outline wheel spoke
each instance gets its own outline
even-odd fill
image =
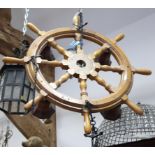
[[[32,108],[33,104],[38,105],[43,99],[44,98],[47,96],[47,93],[42,90],[40,90],[40,92],[36,97],[25,104],[24,107],[25,110],[28,110]]]
[[[83,99],[84,101],[88,99],[87,86],[86,80],[81,79],[79,80],[81,93],[80,93],[82,101]]]
[[[111,85],[108,84],[104,79],[99,76],[95,76],[97,77],[92,77],[93,79],[94,80],[99,84],[105,88],[109,93],[113,93],[114,91],[111,86]]]
[[[132,72],[135,74],[148,75],[149,75],[153,72],[151,70],[144,68],[132,68]]]
[[[94,60],[95,59],[97,58],[107,50],[110,46],[109,45],[105,43],[102,47],[94,52],[93,53],[91,56]]]
[[[66,50],[66,49],[59,45],[54,39],[55,38],[52,38],[48,39],[48,41],[49,45],[56,49],[59,53],[63,55],[65,58],[69,56],[69,54]]]
[[[83,17],[80,15],[80,11],[79,14],[76,14],[73,19],[73,23],[74,27],[77,31],[77,33],[75,33],[75,41],[79,42],[79,43],[76,47],[76,52],[79,53],[83,53],[82,44],[81,45],[82,37],[82,33],[81,32],[83,31],[79,30],[79,29],[82,23],[81,24],[82,20],[81,18]]]
[[[36,104],[37,106],[44,97],[44,96],[40,94],[34,98],[34,101],[33,99],[28,102],[24,105],[24,109],[27,110],[31,109],[33,105],[34,102],[35,106]]]
[[[49,84],[55,89],[57,89],[59,87],[69,79],[72,77],[69,73],[66,73],[62,75],[59,79],[52,83]]]
[[[25,64],[24,58],[20,59],[21,58],[9,57],[5,57],[1,60],[5,63],[15,64],[13,63],[15,63],[23,65]]]
[[[80,54],[81,53],[83,53],[82,45],[80,44],[79,43],[76,47],[76,52]],[[75,36],[75,40],[80,42],[81,40],[82,42],[82,34],[80,33],[76,33]]]
[[[42,59],[40,63],[40,64],[44,64],[49,65],[53,67],[63,67],[63,66],[62,62],[57,60],[49,61],[45,59]]]
[[[38,27],[31,23],[28,23],[27,26],[29,29],[40,36],[45,34],[46,32],[45,31],[41,31]]]
[[[115,44],[123,39],[125,36],[123,33],[121,33],[117,35],[113,40],[113,41]]]
[[[121,73],[124,71],[123,67],[119,66],[111,66],[105,65],[101,65],[99,69],[99,70],[106,71],[110,71],[114,72]]]
[[[125,95],[121,98],[124,104],[125,102],[129,107],[130,108],[136,113],[140,115],[143,115],[144,113],[143,109],[139,106],[130,100],[129,100],[127,95]]]

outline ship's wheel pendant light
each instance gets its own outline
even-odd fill
[[[66,109],[77,112],[81,113],[84,117],[84,128],[85,134],[91,134],[92,130],[92,125],[90,119],[90,115],[91,113],[108,111],[123,104],[127,105],[136,113],[143,116],[143,111],[138,105],[133,103],[128,97],[130,91],[133,83],[133,74],[151,75],[151,71],[147,69],[142,68],[138,69],[132,67],[128,59],[123,51],[117,46],[117,42],[118,42],[124,38],[124,34],[118,34],[115,38],[111,40],[100,34],[91,31],[87,29],[83,29],[84,24],[82,22],[81,16],[81,12],[74,16],[73,20],[74,28],[60,28],[47,32],[39,30],[36,26],[31,23],[27,24],[28,28],[40,36],[32,43],[25,57],[21,59],[16,58],[6,57],[2,60],[6,63],[18,63],[25,66],[28,76],[31,81],[36,87],[39,92],[38,96],[35,97],[34,101],[35,104],[39,104],[40,100],[44,98],[53,103]],[[77,78],[81,92],[80,93],[81,99],[76,99],[65,95],[57,91],[57,89],[71,78]],[[38,69],[41,64],[45,64],[49,65],[49,69],[56,67],[59,67],[66,71],[66,73],[56,80],[50,83],[44,78],[40,69],[37,73],[37,76],[35,76],[35,69],[37,64]],[[90,98],[87,92],[87,80],[89,79],[96,82],[104,88],[109,94],[106,98],[102,98],[94,100]],[[57,60],[49,61],[45,59],[38,57],[42,51],[45,46],[50,46],[58,51],[57,52],[63,56],[63,60],[59,61]],[[120,74],[121,80],[119,85],[115,90],[109,83],[108,84],[104,78],[98,75],[100,71],[107,72],[114,72],[114,74]],[[117,66],[103,65],[96,61],[104,52],[107,52],[107,49],[115,59],[118,64]],[[57,40],[64,38],[74,38],[75,42],[75,51],[67,50],[58,44]],[[88,54],[84,51],[83,46],[83,40],[87,40],[97,44],[101,46],[98,50]],[[30,101],[25,105],[25,109],[31,109],[34,102]],[[30,60],[35,57],[35,66]]]

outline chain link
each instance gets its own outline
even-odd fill
[[[23,33],[21,37],[20,45],[18,55],[18,57],[23,57],[23,56],[25,52],[29,46],[29,44],[27,40],[25,40],[25,36],[27,31],[27,26],[29,13],[30,9],[26,8],[25,7],[25,12],[23,25],[22,32]]]
[[[29,8],[25,8],[25,14],[24,18],[23,31],[23,36],[25,36],[27,29],[28,18],[30,9]]]

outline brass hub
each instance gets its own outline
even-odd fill
[[[83,79],[87,79],[87,77],[88,75],[97,76],[97,74],[96,69],[99,64],[95,62],[94,61],[90,56],[82,53],[78,54],[70,54],[69,58],[66,60],[64,60],[62,61],[65,66],[68,66],[69,70],[68,68],[68,73],[72,75],[76,74],[80,77],[79,78]]]

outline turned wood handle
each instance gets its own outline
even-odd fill
[[[11,64],[15,63],[20,64],[24,64],[24,62],[25,64],[24,59],[22,59],[11,57],[5,57],[1,60],[5,63],[10,63]]]
[[[73,23],[75,26],[79,26],[80,24],[80,16],[76,15],[73,17]]]
[[[34,103],[35,105],[39,104],[41,100],[42,100],[44,96],[41,94],[39,94],[36,98],[35,96]],[[27,110],[31,109],[33,104],[33,100],[31,100],[24,105],[24,109]]]
[[[95,76],[97,77],[94,77],[94,80],[99,84],[105,88],[109,93],[113,93],[114,91],[111,86],[112,85],[110,85],[103,79],[99,76]]]
[[[125,95],[122,99],[129,107],[130,108],[136,113],[140,115],[144,115],[142,114],[144,113],[142,108],[136,104],[134,103],[130,100],[129,100],[127,96]]]
[[[94,52],[93,53],[92,58],[93,56],[93,60],[94,59],[98,57],[102,54],[104,53],[102,52],[105,52],[110,46],[109,45],[105,43],[102,47]]]
[[[64,49],[66,48],[64,48],[57,43],[53,37],[49,39],[48,40],[49,45],[56,49],[59,53],[63,55],[68,57],[67,51]]]
[[[80,80],[80,84],[81,96],[82,101],[83,100],[87,100],[88,99],[87,86],[86,80]]]
[[[39,35],[43,35],[44,31],[40,31],[38,27],[31,23],[28,23],[27,26],[30,30]]]
[[[92,130],[90,119],[89,115],[89,111],[85,110],[83,113],[84,117],[84,128],[85,134],[90,134]]]
[[[120,41],[126,36],[122,33],[120,34],[118,34],[114,39],[114,41],[115,43]]]
[[[148,69],[142,68],[138,69],[133,69],[133,73],[144,75],[148,75],[152,74],[152,71]]]
[[[62,67],[63,66],[61,62],[56,60],[51,61],[45,60],[42,59],[40,64],[44,64],[53,66],[54,67],[58,66],[59,68],[59,66]]]
[[[65,74],[61,76],[58,80],[55,81],[55,83],[57,87],[61,86],[61,84],[67,81],[71,76],[69,73],[65,73]]]
[[[102,65],[100,68],[101,70],[106,71],[118,72],[119,73],[123,72],[124,69],[122,67],[118,66],[114,66]]]

